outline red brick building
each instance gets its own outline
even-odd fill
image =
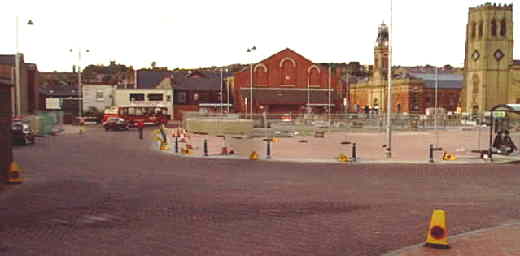
[[[234,103],[235,111],[242,113],[251,113],[251,103],[253,113],[260,113],[264,112],[271,113],[303,113],[307,110],[316,113],[321,113],[326,112],[330,105],[331,112],[339,111],[342,103],[341,95],[345,95],[340,90],[338,84],[338,78],[334,74],[330,75],[328,68],[323,65],[316,64],[290,49],[285,49],[258,63],[255,63],[239,72],[235,73],[234,82]]]

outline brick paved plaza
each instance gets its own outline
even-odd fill
[[[145,130],[145,140],[140,141],[136,132],[105,132],[93,126],[83,135],[73,134],[39,138],[35,146],[15,147],[15,157],[24,170],[25,183],[9,187],[0,193],[0,255],[283,255],[376,255],[423,242],[433,208],[447,210],[449,235],[516,222],[520,219],[518,186],[520,182],[519,166],[511,164],[497,165],[484,164],[476,165],[382,164],[376,165],[314,164],[259,162],[246,160],[181,158],[152,149],[150,129]]]

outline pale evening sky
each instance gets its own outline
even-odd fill
[[[152,61],[157,61],[157,66],[193,68],[259,61],[287,47],[296,51],[314,62],[343,62],[358,61],[364,64],[372,64],[374,43],[377,35],[377,27],[383,20],[388,24],[390,20],[390,0],[372,0],[356,1],[334,0],[313,1],[271,0],[254,1],[244,0],[172,0],[168,1],[80,0],[21,0],[2,2],[2,9],[6,10],[0,18],[0,30],[2,34],[0,42],[0,54],[14,53],[16,49],[16,15],[20,19],[19,35],[21,52],[25,53],[26,61],[36,63],[41,71],[70,71],[73,64],[77,63],[77,53],[71,54],[68,49],[89,49],[90,53],[83,54],[82,66],[90,64],[107,64],[112,60],[139,68],[150,66]],[[393,0],[393,65],[409,66],[430,64],[462,66],[464,59],[465,29],[467,21],[468,8],[483,4],[486,0],[415,0]],[[518,10],[514,8],[514,42],[520,42],[519,19]],[[258,50],[248,55],[246,49],[254,45]],[[32,19],[36,25],[30,26],[26,25],[27,19]],[[520,59],[519,50],[515,50],[514,59]],[[511,4],[511,0],[496,3]]]

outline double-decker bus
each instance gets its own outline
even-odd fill
[[[124,119],[128,121],[131,126],[135,126],[135,122],[142,121],[146,125],[153,125],[166,124],[169,118],[168,113],[167,107],[149,106],[114,106],[105,110],[103,120],[104,123],[109,117],[119,117]]]

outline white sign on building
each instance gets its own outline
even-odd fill
[[[46,109],[49,110],[61,110],[62,106],[62,99],[60,98],[46,98]]]

